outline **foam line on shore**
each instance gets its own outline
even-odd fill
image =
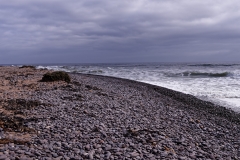
[[[148,88],[153,90],[161,94],[169,97],[179,102],[186,104],[183,107],[191,109],[197,111],[203,111],[213,115],[213,116],[217,116],[225,118],[230,121],[235,123],[240,124],[240,113],[234,111],[230,108],[226,108],[226,107],[215,104],[214,103],[202,100],[192,95],[183,93],[181,92],[170,89],[163,87],[150,84],[142,82],[127,79],[121,78],[108,76],[100,75],[84,74],[82,75],[86,75],[99,78],[100,77],[102,77],[114,79],[119,79],[124,81],[133,83],[135,84],[147,86]],[[71,73],[74,74],[79,74],[81,75],[83,73]]]

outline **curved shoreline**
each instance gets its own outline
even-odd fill
[[[214,116],[219,116],[227,119],[228,120],[237,124],[240,124],[240,113],[234,111],[230,108],[227,108],[223,106],[218,105],[208,101],[202,100],[192,95],[183,93],[178,91],[177,91],[167,88],[151,84],[128,79],[115,77],[110,76],[98,75],[87,74],[77,73],[69,73],[75,75],[73,74],[85,75],[99,78],[100,77],[115,79],[119,79],[124,81],[139,85],[143,85],[148,87],[148,88],[153,90],[163,95],[170,97],[179,102],[186,104],[186,106],[183,106],[196,111],[206,112],[213,115]]]

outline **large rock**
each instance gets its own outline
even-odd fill
[[[70,77],[66,72],[60,71],[56,71],[51,73],[50,72],[46,73],[47,74],[44,74],[41,81],[43,82],[47,82],[60,81],[66,81],[68,84],[71,80]]]

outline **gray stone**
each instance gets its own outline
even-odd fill
[[[88,143],[85,147],[86,150],[90,150],[90,145]]]
[[[4,160],[8,158],[6,155],[0,155],[0,160]]]
[[[89,152],[89,159],[95,159],[93,158],[95,151],[94,150],[93,150]]]
[[[132,152],[130,155],[132,156],[130,157],[134,157],[133,158],[138,156],[140,154],[136,152]]]
[[[55,158],[59,157],[58,156],[58,154],[56,153],[52,153],[52,156]]]
[[[106,159],[109,159],[111,155],[111,154],[108,150],[105,155]]]

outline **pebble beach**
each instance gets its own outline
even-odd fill
[[[40,81],[45,73],[53,71],[42,69],[37,69],[29,67],[20,68],[18,67],[0,67],[0,160],[7,159],[13,160],[18,159],[32,159],[47,160],[54,159],[58,160],[99,159],[150,159],[189,160],[194,159],[199,160],[214,159],[223,160],[240,159],[240,114],[232,111],[224,107],[218,106],[212,103],[200,100],[193,96],[161,87],[135,81],[111,77],[83,74],[77,74],[69,73],[72,81],[69,83],[63,81],[49,82],[42,82]]]

